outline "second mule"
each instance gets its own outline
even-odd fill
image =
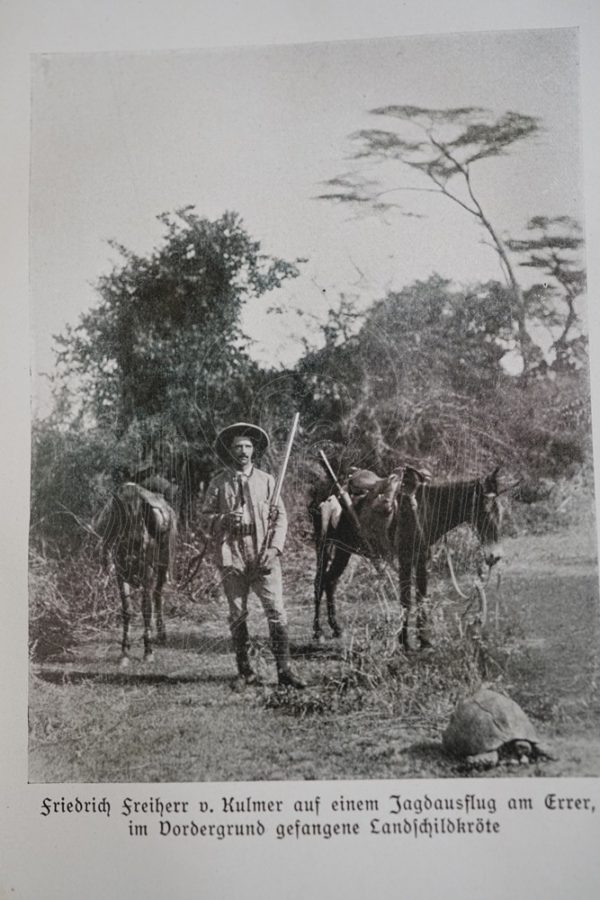
[[[164,643],[166,635],[162,612],[162,590],[174,561],[177,524],[175,512],[161,494],[155,493],[133,482],[127,482],[118,488],[95,522],[95,530],[102,536],[102,553],[105,564],[112,556],[121,600],[123,626],[121,656],[121,665],[128,665],[130,648],[129,629],[131,615],[130,600],[132,588],[142,588],[144,660],[152,658],[152,621],[154,612],[158,641]]]

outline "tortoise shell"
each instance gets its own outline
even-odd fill
[[[533,746],[539,742],[534,728],[527,716],[518,704],[506,696],[486,688],[481,688],[476,694],[461,701],[457,706],[451,717],[449,724],[443,736],[443,747],[446,752],[457,757],[470,757],[496,750],[513,741],[529,741]]]

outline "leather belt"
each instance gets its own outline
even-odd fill
[[[242,524],[234,526],[231,531],[231,535],[234,537],[242,537],[251,536],[256,534],[256,528],[255,524],[251,523],[242,523]]]

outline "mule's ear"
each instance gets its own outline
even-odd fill
[[[424,467],[416,467],[411,465],[407,465],[404,467],[405,479],[407,474],[418,484],[429,483],[432,479],[432,474],[430,470]]]
[[[416,467],[407,464],[403,469],[402,481],[404,489],[409,493],[413,493],[420,485],[428,483],[431,479],[431,474],[428,469],[421,468],[417,469]]]
[[[420,472],[411,466],[407,465],[404,468],[401,475],[402,483],[402,487],[408,494],[412,494],[422,482]]]

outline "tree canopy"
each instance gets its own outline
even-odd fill
[[[384,472],[408,457],[419,459],[430,456],[448,463],[473,419],[473,405],[475,401],[487,404],[507,378],[500,362],[514,345],[506,287],[497,282],[475,285],[469,289],[456,288],[446,279],[436,275],[387,294],[359,316],[355,307],[347,302],[331,315],[324,327],[325,346],[307,353],[296,367],[311,396],[312,413],[316,421],[330,425],[320,428],[321,437],[346,448],[344,456]]]
[[[531,303],[537,305],[536,313],[537,319],[547,325],[553,335],[552,348],[555,356],[550,365],[555,369],[564,370],[580,366],[585,356],[586,339],[581,330],[581,322],[577,304],[586,287],[586,278],[581,257],[583,245],[583,235],[579,222],[568,216],[547,217],[538,215],[529,219],[525,236],[508,240],[507,245],[518,257],[521,266],[538,270],[546,277],[543,284],[534,286],[529,295]]]
[[[185,433],[190,409],[207,399],[218,419],[221,383],[253,374],[255,368],[245,353],[245,340],[240,328],[240,314],[244,303],[280,286],[285,279],[298,275],[297,265],[261,254],[260,243],[251,239],[236,213],[226,213],[215,222],[201,218],[190,207],[159,216],[167,231],[162,244],[147,257],[138,256],[114,241],[110,245],[117,250],[123,261],[96,285],[101,302],[57,340],[59,345],[58,362],[62,374],[77,376],[86,389],[82,394],[84,409],[98,421],[122,432],[136,419],[167,412]]]

